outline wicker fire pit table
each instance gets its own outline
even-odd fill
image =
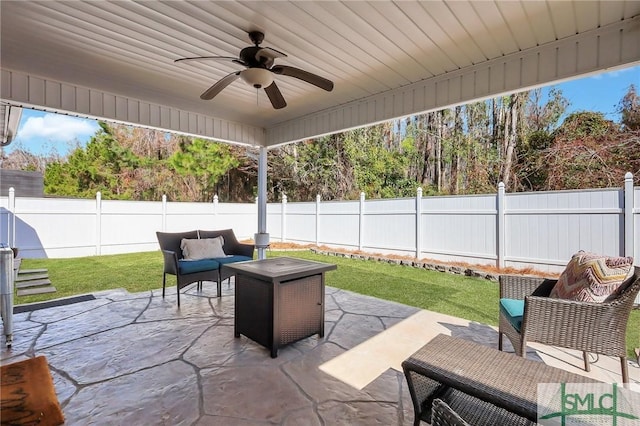
[[[235,273],[235,306],[234,333],[237,338],[242,334],[270,349],[272,358],[277,357],[278,349],[285,345],[316,334],[324,337],[325,291],[325,272],[336,269],[336,265],[300,259],[282,257],[223,265]]]

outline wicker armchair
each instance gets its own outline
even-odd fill
[[[515,328],[501,309],[499,321],[499,349],[502,350],[504,334],[508,337],[518,355],[526,357],[527,342],[535,342],[583,351],[585,370],[590,371],[588,352],[611,356],[620,357],[623,382],[629,383],[625,334],[628,320],[636,296],[640,290],[640,268],[635,266],[635,271],[630,283],[618,297],[611,301],[601,303],[579,302],[547,297],[557,280],[518,276],[504,275],[499,277],[500,289],[500,298],[525,300],[524,311],[520,332]]]

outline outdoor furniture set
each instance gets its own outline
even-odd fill
[[[277,357],[278,348],[315,334],[324,337],[325,301],[325,272],[336,269],[336,265],[286,257],[280,257],[253,261],[254,244],[239,244],[232,229],[213,231],[191,231],[174,233],[156,232],[164,260],[163,283],[163,299],[165,295],[166,274],[176,275],[177,284],[177,304],[180,305],[180,289],[195,282],[200,289],[203,281],[215,281],[217,285],[217,296],[221,296],[221,282],[235,275],[235,300],[234,335],[238,338],[242,334],[269,349],[273,358]]]
[[[229,278],[233,275],[232,271],[223,269],[222,265],[238,262],[253,260],[254,245],[239,243],[232,229],[207,231],[199,230],[181,232],[155,232],[164,258],[163,285],[163,299],[165,295],[166,281],[166,274],[176,275],[177,285],[177,303],[180,307],[180,290],[190,284],[197,282],[200,289],[203,281],[217,282],[217,294],[220,298],[222,281]]]
[[[629,383],[625,335],[629,316],[636,296],[640,291],[640,268],[634,267],[632,257],[611,258],[581,251],[574,255],[558,280],[510,275],[500,276],[499,350],[441,334],[434,338],[402,363],[414,408],[416,426],[423,420],[436,425],[535,425],[539,411],[537,389],[538,383],[599,383],[590,378],[526,359],[527,342],[536,342],[583,351],[585,370],[590,370],[588,352],[620,357],[623,383]],[[194,231],[175,233],[156,232],[164,258],[163,297],[166,285],[166,274],[176,275],[178,286],[178,306],[180,289],[193,282],[216,281],[221,295],[221,281],[235,275],[235,304],[234,335],[239,338],[241,333],[271,350],[271,357],[276,358],[279,347],[316,334],[324,336],[324,314],[325,272],[336,269],[336,265],[283,257],[253,261],[254,245],[238,243],[231,229],[218,231]],[[503,334],[509,338],[518,356],[503,352]]]
[[[499,351],[467,341],[443,335],[437,336],[402,363],[414,407],[416,426],[423,420],[436,425],[525,425],[536,424],[538,412],[537,385],[541,383],[599,383],[592,379],[549,366],[543,363],[526,359],[527,342],[535,342],[582,351],[586,370],[590,370],[588,353],[620,357],[623,383],[628,387],[629,379],[626,352],[626,328],[635,298],[640,291],[640,268],[634,266],[632,257],[609,257],[580,251],[574,255],[563,272],[557,280],[509,275],[500,276]],[[503,352],[503,334],[509,338],[518,356]]]
[[[590,371],[589,353],[619,357],[623,382],[629,383],[626,341],[627,324],[636,297],[640,290],[640,268],[633,266],[633,258],[613,258],[580,252],[573,256],[558,280],[519,276],[502,276],[500,278],[499,350],[503,348],[503,334],[508,337],[518,355],[526,357],[527,342],[534,342],[583,351],[585,371]]]

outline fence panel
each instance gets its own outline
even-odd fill
[[[318,226],[320,235],[319,244],[325,244],[338,247],[344,247],[357,250],[359,241],[359,202],[355,201],[329,201],[321,203],[319,222]]]
[[[158,249],[157,239],[154,232],[162,230],[162,204],[157,202],[109,200],[101,200],[100,223],[100,231],[98,245],[98,254],[112,254],[151,251]]]
[[[364,207],[363,250],[385,253],[395,253],[414,256],[416,244],[416,214],[415,199],[393,199],[371,200],[366,201]]]
[[[165,231],[170,232],[178,232],[202,229],[216,229],[211,222],[211,218],[215,213],[215,205],[211,203],[183,202],[166,202],[166,226]]]
[[[9,201],[8,197],[0,197],[0,244],[4,244],[9,246],[11,242],[9,238],[10,228],[10,220],[11,214],[9,210]]]
[[[270,241],[281,241],[282,233],[282,211],[283,213],[282,203],[267,203],[267,229],[270,236]],[[287,211],[289,210],[287,205]],[[290,220],[287,218],[287,222]]]
[[[29,258],[58,257],[76,257],[96,255],[96,241],[97,243],[96,200],[68,199],[56,199],[15,197],[15,247],[19,248],[21,257]]]
[[[570,191],[507,194],[505,215],[506,252],[505,265],[518,268],[529,267],[552,272],[561,271],[573,254],[580,250],[617,255],[624,255],[623,209],[624,193],[618,189]]]
[[[203,217],[199,229],[211,230],[226,229],[233,229],[236,237],[240,240],[252,239],[257,230],[258,219],[257,218],[257,205],[254,203],[218,203],[216,214]]]
[[[309,203],[297,202],[287,202],[286,207],[286,240],[303,244],[315,244],[316,230],[316,202]]]
[[[422,257],[445,261],[460,261],[470,263],[490,263],[495,264],[497,245],[497,222],[496,195],[478,195],[470,196],[426,197],[421,200],[422,206],[422,233],[421,237]]]

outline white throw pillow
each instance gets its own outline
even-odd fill
[[[214,238],[196,239],[181,239],[181,247],[184,259],[191,260],[198,260],[225,257],[226,255],[223,249],[224,240],[222,236]]]

